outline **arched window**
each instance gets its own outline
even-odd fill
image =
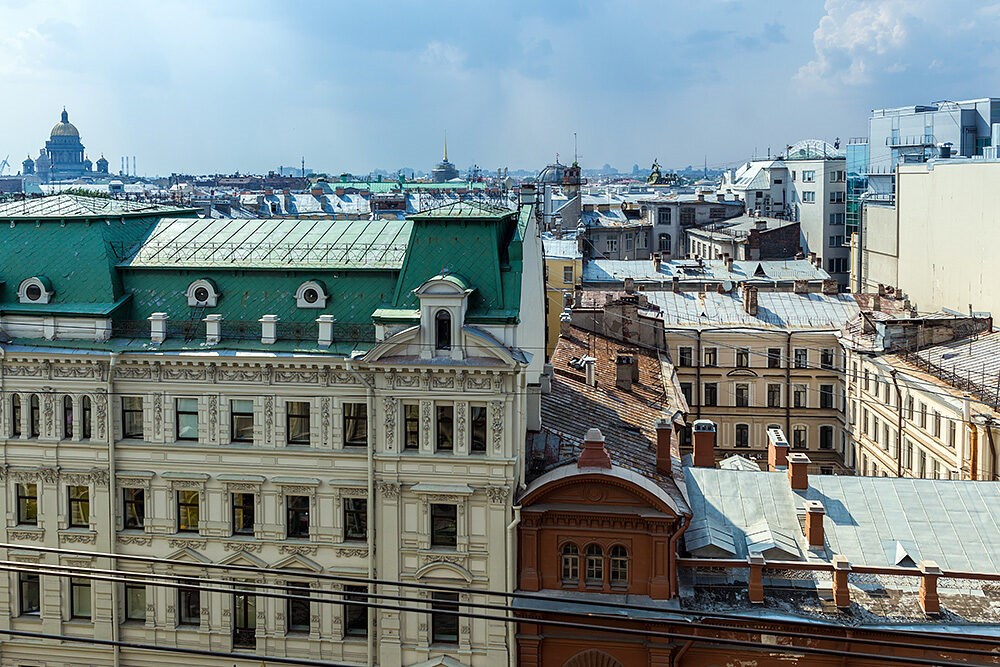
[[[435,350],[451,350],[451,316],[449,312],[445,310],[439,310],[435,316]]]
[[[659,234],[658,241],[658,252],[670,254],[671,250],[672,242],[671,235],[667,233]]]
[[[574,543],[568,543],[563,546],[561,554],[561,576],[564,583],[576,583],[579,578],[579,549]]]
[[[39,437],[40,433],[40,417],[39,396],[36,394],[32,394],[30,398],[30,437],[35,438]]]
[[[610,557],[610,582],[612,586],[623,587],[628,585],[628,553],[626,547],[619,545],[612,547],[609,553]]]
[[[92,430],[91,426],[92,422],[92,404],[89,396],[84,396],[81,401],[82,407],[81,434],[81,439],[90,439],[92,436]]]
[[[587,584],[592,585],[598,585],[603,584],[604,556],[602,547],[596,544],[590,544],[586,550],[586,567],[585,576]]]
[[[792,430],[793,430],[792,448],[805,449],[808,447],[807,438],[807,427],[804,425],[795,425]]]
[[[71,439],[73,435],[73,405],[72,396],[66,395],[63,402],[64,414],[63,435],[64,439]]]
[[[20,395],[14,393],[11,398],[11,405],[12,435],[16,437],[21,436],[21,423],[22,415]]]

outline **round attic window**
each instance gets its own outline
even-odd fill
[[[42,291],[40,286],[33,283],[28,285],[25,289],[25,295],[28,300],[33,301],[38,301],[42,295]]]
[[[210,296],[209,290],[205,287],[197,287],[194,292],[194,297],[196,301],[201,302],[207,302]]]
[[[304,290],[302,296],[303,300],[310,304],[316,303],[319,299],[319,292],[314,288],[311,287]]]

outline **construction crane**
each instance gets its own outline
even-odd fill
[[[9,160],[9,153],[0,164],[0,176],[2,176],[6,170],[10,165]]]

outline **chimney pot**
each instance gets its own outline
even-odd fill
[[[823,294],[828,295],[835,295],[839,293],[839,284],[836,280],[832,279],[825,279],[822,284],[822,290]]]
[[[841,609],[846,609],[851,607],[849,584],[849,575],[852,569],[848,560],[844,555],[835,555],[832,560],[833,570],[833,596],[835,605]]]
[[[333,344],[333,327],[335,320],[333,315],[321,315],[315,320],[318,324],[318,345],[322,347],[327,347]]]
[[[259,321],[261,325],[261,344],[274,344],[277,339],[277,330],[278,316],[271,314],[266,314],[261,317]]]
[[[703,202],[705,201],[705,197],[704,193],[698,193],[697,198],[698,202]]]
[[[817,501],[807,501],[805,504],[806,514],[805,533],[810,549],[821,549],[825,546],[824,533],[824,520],[825,510],[821,502]]]
[[[638,360],[634,351],[626,350],[621,350],[616,356],[616,386],[620,389],[627,391],[631,390],[633,382],[638,381]]]
[[[693,435],[693,465],[696,467],[715,467],[715,454],[714,452],[717,430],[716,424],[710,420],[704,419],[699,419],[694,422],[692,427]]]
[[[169,318],[168,314],[163,312],[157,312],[152,314],[148,319],[150,322],[150,332],[151,342],[156,343],[160,343],[164,342],[167,336],[167,322]]]
[[[610,458],[604,444],[605,439],[600,430],[596,428],[590,428],[587,432],[585,437],[583,449],[578,460],[578,468],[601,468],[610,469],[612,466]]]
[[[672,292],[676,293],[680,293],[680,280],[679,276],[672,276]]]
[[[655,424],[656,430],[656,467],[658,472],[668,476],[672,474],[672,464],[671,441],[673,429],[671,421],[665,418],[657,419]]]
[[[630,294],[634,293],[635,289],[635,285],[634,278],[630,277],[626,277],[624,280],[624,288],[626,293]]]
[[[221,339],[221,328],[222,314],[208,314],[203,320],[206,325],[206,343],[212,345],[219,343]]]
[[[796,452],[788,455],[788,476],[792,490],[808,490],[808,467],[812,462],[805,453]]]
[[[596,380],[596,360],[592,357],[586,357],[583,359],[585,371],[586,384],[591,387],[595,387],[597,383]]]
[[[793,285],[793,292],[797,294],[804,294],[809,292],[809,280],[794,280]]]
[[[940,614],[940,602],[937,590],[937,582],[942,573],[936,562],[931,560],[924,560],[919,563],[919,569],[922,574],[919,592],[919,602],[925,614],[929,616],[936,616]]]
[[[743,304],[746,313],[752,317],[756,317],[758,313],[758,291],[756,286],[746,285],[743,295]]]
[[[720,202],[724,202],[726,201],[725,194],[721,193],[717,193],[717,201]]]

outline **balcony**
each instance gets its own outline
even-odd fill
[[[891,137],[887,137],[885,141],[886,146],[893,148],[916,147],[932,147],[936,145],[934,135],[926,134],[921,135],[915,135]]]

